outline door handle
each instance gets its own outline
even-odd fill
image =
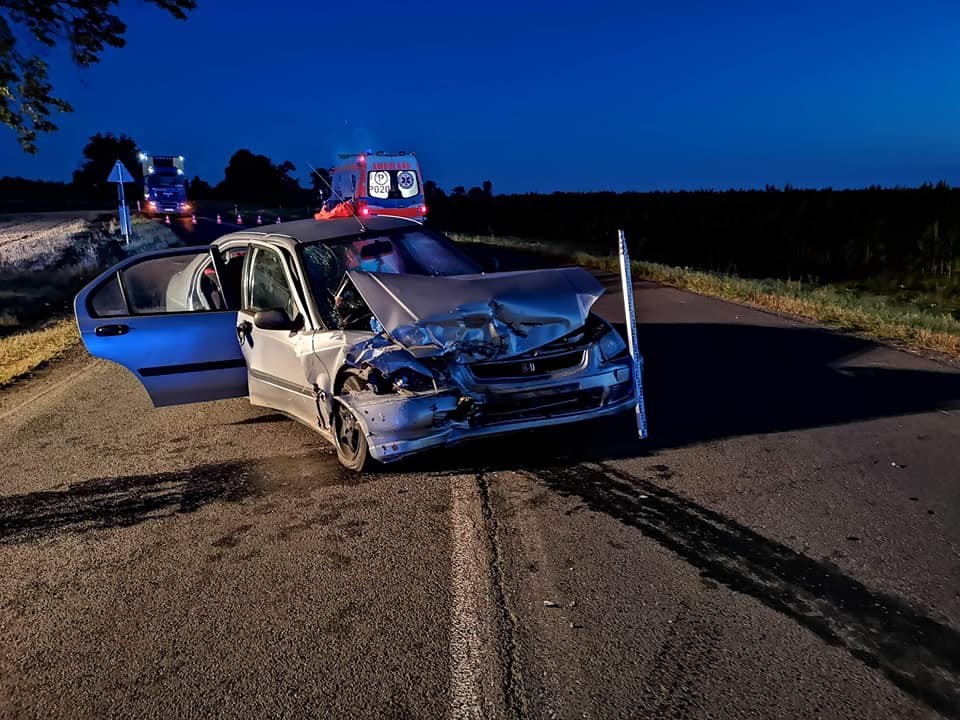
[[[126,334],[129,330],[129,326],[124,324],[110,324],[96,327],[95,330],[95,335],[100,337],[117,336]]]
[[[253,324],[249,321],[242,321],[237,326],[237,334],[238,342],[243,345],[247,336],[250,334],[253,328]]]

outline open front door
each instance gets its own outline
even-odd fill
[[[75,311],[82,340],[92,355],[113,361],[129,369],[144,386],[156,407],[247,396],[247,369],[238,343],[236,299],[230,287],[225,295],[220,279],[223,268],[217,249],[204,246],[171,249],[141,254],[118,264],[95,279],[78,294],[75,300]]]

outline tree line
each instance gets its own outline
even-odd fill
[[[616,249],[616,229],[625,229],[634,257],[670,264],[753,276],[826,281],[852,280],[883,275],[894,277],[918,276],[945,280],[960,290],[960,191],[942,182],[914,188],[869,188],[857,190],[814,190],[768,187],[763,190],[615,193],[611,192],[495,195],[490,180],[469,189],[458,185],[448,193],[429,180],[424,185],[430,224],[445,231],[489,235],[505,235],[557,243],[566,248],[606,254]],[[107,133],[91,136],[70,184],[0,177],[0,211],[50,210],[77,207],[110,207],[116,204],[116,187],[105,179],[118,157],[140,181],[139,147],[130,136]],[[192,200],[307,209],[319,206],[327,184],[313,173],[306,188],[293,174],[297,168],[289,161],[279,162],[243,148],[230,156],[221,179],[212,184],[195,175],[189,182],[188,195]]]
[[[91,137],[83,149],[79,167],[74,171],[70,182],[35,181],[12,177],[0,177],[0,211],[34,211],[79,208],[105,208],[117,204],[117,185],[106,180],[115,162],[119,159],[134,177],[133,186],[142,186],[143,178],[141,165],[138,156],[141,149],[133,138],[125,134],[99,133]],[[189,198],[200,201],[215,200],[233,203],[257,203],[272,207],[311,207],[320,204],[319,193],[325,182],[312,173],[308,187],[303,187],[293,174],[297,169],[290,161],[276,163],[264,155],[255,153],[248,149],[240,149],[233,154],[224,169],[223,178],[213,185],[195,174],[187,181]],[[128,201],[135,204],[136,198],[127,186]],[[329,180],[325,170],[319,172]],[[189,178],[189,157],[187,164]]]
[[[829,281],[853,280],[880,275],[943,278],[960,287],[960,191],[942,182],[914,188],[870,188],[853,190],[774,188],[757,190],[621,193],[610,192],[494,195],[489,187],[455,188],[448,194],[429,181],[425,186],[431,222],[447,231],[499,236],[505,235],[556,243],[565,248],[604,254],[616,252],[616,230],[625,230],[634,258],[750,276]]]

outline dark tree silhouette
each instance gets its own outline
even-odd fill
[[[224,181],[217,186],[217,195],[222,199],[245,203],[263,203],[280,206],[295,204],[299,204],[303,201],[304,192],[295,178],[290,175],[296,168],[289,160],[276,165],[266,156],[254,153],[245,148],[234,153],[224,171]]]
[[[482,192],[485,197],[492,197],[492,182],[489,180],[484,180],[482,184]]]
[[[123,134],[117,137],[109,133],[92,135],[83,150],[84,161],[82,166],[73,173],[73,183],[78,192],[101,203],[111,203],[116,197],[116,187],[114,183],[107,182],[107,178],[118,158],[133,175],[136,182],[142,182],[142,169],[139,162],[137,145],[133,138]]]
[[[38,134],[54,131],[57,127],[50,117],[55,112],[72,112],[69,102],[55,96],[48,74],[47,64],[36,54],[30,54],[30,46],[39,43],[45,46],[68,45],[73,62],[82,69],[97,63],[106,47],[123,47],[125,43],[123,36],[127,27],[113,11],[119,0],[4,0],[0,16],[0,121],[15,132],[24,152],[37,153],[36,141]],[[185,19],[187,13],[196,6],[195,0],[146,0],[180,19]]]
[[[195,175],[189,182],[188,187],[188,197],[193,200],[206,200],[213,197],[213,188],[204,180],[197,175]]]
[[[424,184],[424,194],[426,203],[430,205],[435,201],[442,202],[446,197],[445,193],[433,180],[427,180]]]
[[[18,177],[1,177],[0,182],[0,212],[44,211],[54,209],[63,209],[68,207],[74,198],[73,188],[69,183],[37,180],[30,180]]]

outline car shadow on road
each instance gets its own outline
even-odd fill
[[[145,520],[160,518],[180,513],[188,513],[217,500],[236,501],[251,493],[250,464],[241,461],[200,466],[183,471],[93,479],[73,484],[64,490],[37,492],[20,495],[0,496],[0,543],[5,544],[29,541],[61,533],[78,532],[135,525]]]
[[[727,437],[820,427],[867,419],[954,408],[960,406],[960,372],[906,369],[856,363],[856,358],[877,346],[868,340],[812,327],[795,327],[693,323],[689,324],[643,324],[638,327],[638,342],[645,361],[644,385],[649,419],[651,448],[671,447]]]
[[[644,360],[644,386],[649,436],[644,442],[637,439],[632,412],[606,420],[512,434],[465,444],[433,455],[429,462],[414,459],[397,468],[408,469],[439,465],[446,470],[521,469],[556,462],[559,457],[571,461],[621,459],[725,438],[840,425],[851,422],[938,410],[950,411],[960,408],[960,372],[857,365],[857,357],[877,346],[869,340],[816,328],[698,323],[663,324],[647,323],[638,326],[639,344]]]
[[[373,478],[346,470],[338,464],[335,455],[307,452],[299,455],[278,455],[249,460],[200,465],[184,470],[151,474],[96,478],[69,485],[66,489],[0,496],[0,544],[13,544],[46,538],[62,534],[131,526],[147,521],[193,512],[213,502],[238,502],[252,496],[280,495],[290,497],[307,497],[321,488],[361,485]]]
[[[230,423],[232,425],[239,426],[244,425],[267,424],[277,422],[285,422],[291,419],[280,413],[270,413],[246,418]]]
[[[559,465],[537,469],[533,474],[558,494],[577,498],[590,508],[637,529],[699,570],[701,576],[756,599],[768,607],[795,620],[832,645],[839,646],[870,667],[880,669],[894,684],[938,711],[952,717],[960,717],[960,633],[949,626],[928,618],[921,610],[891,596],[876,592],[840,571],[836,566],[821,563],[767,538],[726,517],[661,487],[654,480],[668,481],[671,472],[663,465],[651,467],[651,479],[636,478],[610,465],[602,463],[572,467]]]

